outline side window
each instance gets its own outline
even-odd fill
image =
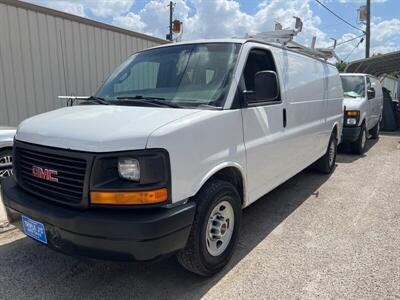
[[[250,91],[254,91],[255,85],[255,76],[257,72],[264,71],[272,71],[277,72],[271,52],[266,50],[258,49],[252,49],[248,56],[246,64],[243,72],[242,79],[243,77],[242,84],[242,89]],[[272,102],[280,102],[280,95],[276,100]]]

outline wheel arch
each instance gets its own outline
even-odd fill
[[[331,134],[335,133],[337,141],[338,141],[339,144],[341,140],[341,131],[340,124],[337,120],[333,125],[331,129]]]
[[[200,182],[196,187],[194,195],[196,195],[204,185],[207,182],[213,179],[221,179],[229,182],[233,184],[237,189],[241,198],[242,208],[246,203],[246,179],[244,170],[242,166],[236,162],[225,162],[218,165],[213,168],[208,172],[206,174]]]

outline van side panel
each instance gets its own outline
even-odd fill
[[[326,146],[327,144],[333,127],[337,124],[338,134],[338,143],[340,143],[342,134],[343,122],[343,113],[344,115],[343,106],[343,90],[341,80],[337,68],[333,66],[326,64],[326,69],[327,87],[326,91],[327,93],[326,100],[327,98],[326,121],[326,125],[324,134],[325,136]]]
[[[286,51],[286,58],[284,62],[284,73],[286,77],[285,81],[288,123],[293,125],[291,129],[292,133],[295,137],[292,146],[299,150],[295,153],[297,161],[301,162],[303,168],[316,160],[325,153],[327,145],[325,136],[326,128],[325,120],[326,112],[325,72],[323,68],[327,65],[312,58],[289,51]]]
[[[370,115],[371,121],[371,128],[372,128],[380,121],[381,113],[382,115],[383,103],[383,95],[382,86],[380,82],[377,78],[371,76],[370,78],[371,82],[371,87],[374,88],[375,92],[375,97],[372,99],[370,99],[371,107],[371,117]]]

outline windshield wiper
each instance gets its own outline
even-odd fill
[[[110,103],[106,100],[103,98],[95,96],[58,96],[59,99],[66,99],[67,101],[71,101],[71,103],[72,105],[74,101],[89,101],[105,105],[109,105]]]
[[[140,95],[135,95],[137,96],[125,96],[117,97],[118,100],[133,102],[154,104],[152,105],[156,106],[161,107],[182,108],[182,106],[166,101],[166,99],[161,97],[144,96]]]
[[[217,110],[221,110],[224,108],[220,106],[216,106],[208,104],[202,104],[196,107],[192,107],[195,109],[200,109],[205,108],[203,109]]]
[[[91,96],[87,98],[87,100],[99,103],[100,104],[106,105],[110,105],[110,103],[108,101],[101,97],[93,96]]]

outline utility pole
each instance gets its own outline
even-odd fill
[[[367,16],[366,25],[366,32],[365,30],[366,38],[366,42],[365,57],[368,58],[370,57],[370,29],[371,11],[371,0],[367,0],[366,9],[366,18]]]
[[[170,18],[169,21],[169,34],[166,35],[166,39],[172,41],[173,41],[173,35],[172,28],[173,16],[174,4],[171,0],[169,4],[167,7],[169,7]]]

